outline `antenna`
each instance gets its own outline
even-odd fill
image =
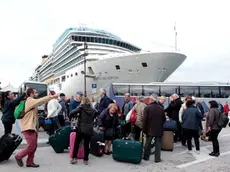
[[[176,25],[176,21],[174,26],[175,38],[175,52],[177,52],[177,34]]]

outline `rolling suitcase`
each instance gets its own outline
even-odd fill
[[[0,162],[7,160],[8,160],[13,153],[21,143],[22,142],[22,138],[18,135],[14,134],[9,134],[2,136],[0,140]]]
[[[76,138],[76,132],[72,132],[70,135],[70,158],[74,157],[73,156],[74,147]],[[79,146],[79,149],[77,154],[77,158],[79,159],[83,159],[84,157],[84,148],[82,142]]]
[[[174,133],[171,131],[164,131],[162,139],[162,147],[161,145],[162,150],[169,151],[173,151],[174,147]]]
[[[64,127],[56,131],[56,133],[50,136],[49,139],[50,144],[56,153],[61,153],[65,150],[63,149],[68,149],[69,145],[69,140],[71,139],[69,139],[71,131],[71,127],[69,126],[65,126],[67,127]]]
[[[113,141],[113,151],[112,156],[113,154],[113,159],[118,161],[134,163],[137,164],[141,162],[142,158],[142,143],[138,141],[134,141],[125,139],[117,139]]]
[[[90,153],[95,156],[99,157],[103,156],[104,152],[105,145],[104,142],[104,132],[100,131],[101,130],[94,129],[94,133],[92,137],[91,136],[90,147]]]

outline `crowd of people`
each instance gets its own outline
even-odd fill
[[[18,165],[22,167],[24,165],[22,159],[27,156],[26,167],[40,167],[34,161],[34,155],[37,149],[38,129],[38,112],[37,107],[45,103],[45,119],[51,121],[52,125],[47,132],[50,135],[54,134],[58,129],[66,125],[67,122],[72,123],[78,119],[77,125],[73,130],[77,133],[73,156],[71,158],[70,164],[75,164],[77,161],[77,154],[81,141],[84,140],[84,164],[88,165],[90,145],[90,140],[93,133],[93,129],[96,125],[104,134],[105,146],[104,153],[108,155],[112,154],[111,144],[113,140],[123,133],[123,137],[128,137],[132,132],[134,140],[138,141],[143,140],[143,136],[147,137],[144,147],[143,159],[147,161],[150,157],[151,142],[155,138],[155,162],[161,162],[161,145],[164,129],[164,124],[167,118],[176,121],[177,127],[174,137],[174,142],[181,142],[182,145],[187,146],[189,152],[192,152],[192,138],[194,138],[196,152],[200,154],[200,142],[199,140],[201,133],[208,133],[211,139],[213,146],[213,151],[208,155],[213,156],[220,156],[218,136],[221,130],[217,124],[219,113],[229,111],[227,103],[223,107],[214,100],[209,102],[209,110],[206,114],[201,101],[196,101],[194,97],[188,96],[182,101],[178,94],[173,94],[170,98],[170,102],[168,107],[164,109],[164,105],[166,98],[162,95],[158,101],[157,95],[151,95],[147,104],[143,96],[138,97],[136,102],[131,101],[130,93],[125,93],[124,103],[121,108],[112,100],[106,94],[106,89],[100,89],[100,102],[95,102],[94,97],[84,97],[83,93],[79,91],[72,99],[67,100],[64,93],[58,95],[52,90],[48,96],[38,99],[36,89],[29,88],[20,96],[15,98],[13,92],[7,91],[2,102],[3,111],[2,120],[6,134],[11,133],[13,124],[15,123],[14,112],[17,105],[19,105],[20,101],[25,99],[25,115],[21,120],[21,130],[27,142],[27,147],[19,152],[15,157]],[[129,112],[135,108],[136,112],[136,120],[134,124],[127,122],[123,127],[120,121],[124,121]],[[206,126],[202,126],[202,120],[206,117]]]

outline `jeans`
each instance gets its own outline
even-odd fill
[[[216,153],[220,153],[219,147],[218,136],[221,130],[222,129],[217,130],[219,129],[215,130],[211,130],[210,134],[210,138],[212,142],[213,146],[213,152]]]
[[[75,144],[73,152],[73,157],[71,158],[77,158],[77,154],[79,149],[79,146],[82,140],[84,139],[84,160],[87,161],[88,161],[88,159],[90,148],[90,144],[91,136],[87,135],[86,135],[83,133],[77,133],[76,136]]]
[[[28,155],[27,161],[27,165],[30,165],[34,163],[34,156],[37,148],[37,144],[38,134],[36,131],[24,131],[22,132],[27,142],[27,147],[19,152],[16,156],[17,159],[21,159]]]
[[[65,120],[64,115],[58,115],[58,117],[57,117],[61,127],[64,127],[65,125]]]
[[[58,118],[59,117],[54,117],[49,120],[51,120],[51,124],[52,126],[50,130],[48,131],[47,132],[48,135],[50,136],[54,134],[56,130],[58,130],[60,128],[60,124]]]
[[[162,137],[155,137],[155,162],[160,162],[161,160],[161,145]],[[144,149],[144,158],[145,160],[149,160],[151,148],[151,144],[152,140],[154,137],[150,136],[147,136],[146,139],[146,141]]]
[[[8,134],[12,132],[13,124],[8,122],[3,122],[5,133],[6,134]]]
[[[137,141],[140,141],[140,134],[142,130],[142,129],[134,125],[135,137],[133,138]]]
[[[199,130],[184,129],[187,140],[187,142],[188,150],[192,150],[192,138],[194,138],[195,146],[196,146],[196,150],[199,151],[200,149],[199,134]]]

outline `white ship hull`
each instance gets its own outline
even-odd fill
[[[138,53],[140,54],[126,55],[118,57],[104,58],[101,57],[99,60],[87,62],[86,68],[87,80],[86,78],[87,92],[87,96],[90,96],[96,92],[98,93],[99,89],[102,88],[108,89],[109,85],[114,82],[139,83],[162,82],[166,80],[183,62],[186,58],[186,56],[182,54],[176,53]],[[84,91],[84,73],[81,71],[84,71],[84,64],[75,67],[65,72],[66,78],[64,82],[58,83],[53,84],[49,86],[50,89],[55,91],[59,93],[65,93],[68,98],[74,95],[78,91]],[[148,67],[143,67],[142,63],[146,63]],[[120,70],[116,69],[115,65],[119,65]],[[96,84],[96,88],[92,88],[92,84]],[[91,72],[88,67],[91,67]]]

